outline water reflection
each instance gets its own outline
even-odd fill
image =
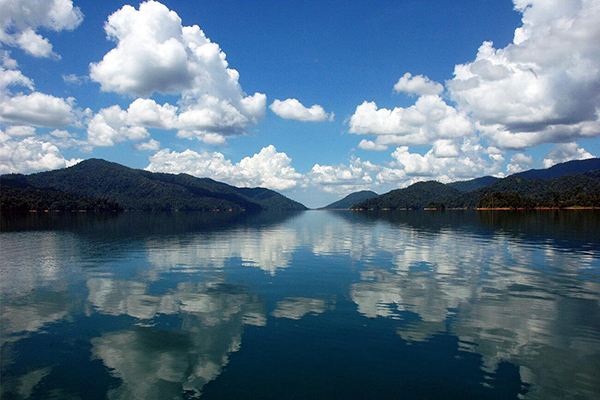
[[[335,302],[321,299],[297,297],[287,298],[285,300],[278,302],[275,310],[270,315],[277,318],[285,318],[294,320],[298,320],[308,314],[316,315],[321,314],[328,310],[333,310]]]
[[[252,381],[255,389],[247,397],[276,398],[279,389],[273,382],[301,372],[306,383],[293,388],[299,397],[315,397],[308,385],[330,375],[332,388],[338,383],[359,396],[360,378],[374,374],[382,394],[410,394],[419,398],[429,393],[409,376],[412,368],[442,394],[454,383],[439,376],[463,376],[465,386],[461,398],[598,398],[600,387],[600,213],[581,211],[537,213],[413,212],[362,213],[352,212],[314,212],[291,214],[201,213],[39,216],[2,220],[0,286],[1,290],[2,398],[160,398],[227,397],[225,387]],[[309,349],[327,348],[308,361],[295,349],[305,343]],[[369,335],[362,347],[386,346],[384,354],[370,349],[365,356],[353,341]],[[333,371],[326,365],[337,357],[347,360]],[[426,369],[418,370],[419,359],[430,360]],[[470,368],[475,361],[479,374]],[[455,361],[440,361],[449,356]]]
[[[591,250],[578,252],[558,247],[548,239],[554,239],[555,230],[548,230],[546,218],[537,231],[527,224],[528,229],[522,231],[496,215],[492,218],[485,216],[478,221],[484,229],[476,235],[448,228],[440,225],[424,229],[410,221],[383,218],[379,220],[390,224],[384,235],[376,238],[365,236],[355,248],[374,248],[389,253],[392,262],[389,269],[369,265],[360,275],[360,282],[351,285],[351,296],[361,314],[369,318],[383,317],[400,320],[395,330],[404,340],[424,342],[439,334],[451,334],[458,338],[461,351],[477,353],[482,356],[482,368],[492,379],[500,363],[507,361],[520,367],[521,379],[531,398],[592,398],[600,392],[600,283],[594,279],[598,269],[598,242],[576,244]],[[370,254],[357,255],[350,252],[350,256],[368,259]],[[489,223],[501,225],[502,229],[489,229]],[[491,378],[485,385],[494,385]],[[586,234],[586,229],[580,229],[579,233]],[[350,237],[362,237],[355,233]]]
[[[205,284],[180,284],[174,292],[163,296],[139,295],[139,289],[133,289],[130,298],[102,305],[94,303],[103,313],[127,313],[139,319],[155,319],[132,329],[106,333],[92,340],[92,354],[111,370],[112,375],[121,379],[122,385],[108,393],[110,398],[127,399],[155,399],[174,398],[184,393],[188,396],[199,396],[205,384],[216,378],[229,361],[229,354],[238,351],[241,345],[243,328],[246,324],[264,326],[266,322],[262,302],[257,296],[248,294],[244,288],[216,282]],[[171,327],[161,320],[164,315],[178,315],[178,327]]]

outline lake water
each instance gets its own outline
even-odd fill
[[[164,399],[185,398],[220,399],[600,399],[600,211],[480,212],[384,212],[379,213],[314,211],[292,214],[198,213],[150,214],[146,213],[39,215],[3,219],[0,237],[1,341],[2,399],[30,398],[129,399]]]

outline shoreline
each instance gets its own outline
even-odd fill
[[[600,210],[600,207],[586,207],[572,206],[570,207],[539,207],[529,208],[520,207],[518,208],[504,207],[468,208],[444,208],[446,209],[431,208],[415,209],[409,208],[391,209],[387,208],[377,209],[351,209],[323,210],[326,211],[521,211],[544,210]]]

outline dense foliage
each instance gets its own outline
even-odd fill
[[[3,213],[13,213],[28,212],[32,210],[41,211],[47,210],[52,211],[122,211],[123,209],[119,204],[106,198],[93,198],[49,190],[30,188],[7,187],[3,186],[0,191],[0,211]]]
[[[300,203],[286,197],[275,191],[260,187],[258,188],[236,188],[236,191],[252,201],[257,202],[267,210],[306,210],[307,208]]]
[[[483,177],[477,178],[469,180],[453,182],[448,184],[447,185],[456,189],[462,192],[468,192],[476,190],[487,186],[496,182],[500,179],[495,177],[489,176],[485,176]]]
[[[456,189],[435,181],[429,181],[427,182],[418,182],[404,189],[397,189],[377,197],[359,203],[352,207],[352,209],[362,209],[375,210],[388,209],[392,210],[403,209],[420,209],[445,204],[459,196],[462,193]]]
[[[256,199],[245,194],[255,195],[246,189],[241,189],[206,178],[202,179],[185,174],[174,175],[133,169],[118,164],[96,159],[89,159],[69,168],[29,175],[12,174],[1,177],[3,186],[45,188],[57,191],[95,198],[110,198],[129,210],[163,211],[178,210],[273,210],[299,210],[306,209],[304,206],[268,189],[253,189],[266,192]]]
[[[402,209],[406,208],[419,209],[429,207],[438,208],[506,208],[569,207],[600,207],[600,170],[548,179],[527,179],[514,175],[499,180],[483,188],[465,193],[438,182],[420,182],[403,189],[395,190],[388,193],[355,205],[352,209],[367,209],[371,210],[390,209]]]
[[[600,170],[600,158],[591,158],[593,159],[575,160],[558,164],[546,169],[534,169],[514,174],[514,176],[518,176],[522,178],[531,179],[543,179],[558,178],[567,175],[580,174],[596,170]]]
[[[366,190],[362,191],[356,192],[350,194],[343,198],[324,207],[322,209],[342,210],[349,209],[356,204],[378,196],[378,194],[372,191]]]

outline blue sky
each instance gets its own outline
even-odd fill
[[[29,172],[66,167],[82,159],[99,157],[137,168],[212,177],[239,186],[268,186],[312,207],[324,205],[358,189],[371,189],[381,193],[422,180],[454,181],[484,175],[504,176],[524,169],[544,167],[562,161],[599,155],[600,65],[600,7],[597,1],[550,2],[546,1],[443,1],[293,2],[177,1],[147,2],[44,0],[20,1],[0,1],[0,50],[3,58],[0,92],[0,172]]]

